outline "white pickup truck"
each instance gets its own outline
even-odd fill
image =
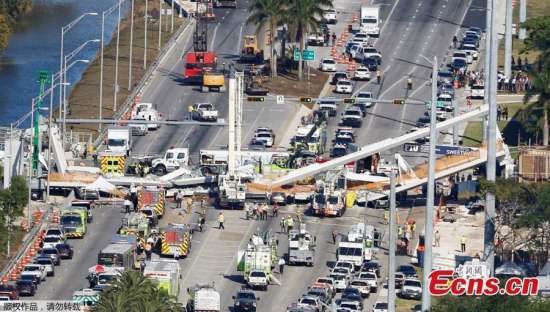
[[[200,121],[217,121],[218,117],[218,111],[214,106],[213,104],[207,103],[198,103],[194,105],[194,110],[193,119]]]

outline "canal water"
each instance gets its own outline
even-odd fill
[[[35,0],[32,12],[20,18],[17,23],[15,30],[8,46],[0,56],[0,126],[8,126],[29,112],[33,98],[39,96],[38,74],[40,70],[48,70],[50,74],[57,73],[60,68],[60,54],[61,28],[75,20],[84,13],[97,12],[98,16],[86,16],[66,33],[64,37],[64,50],[66,55],[73,51],[86,41],[94,39],[101,39],[101,28],[102,12],[118,2],[114,0],[94,0],[90,1],[74,0]],[[91,42],[71,60],[86,59],[92,61],[99,56],[100,43]],[[111,40],[115,32],[118,15],[116,8],[105,20],[105,45]],[[67,80],[73,87],[81,77],[88,64],[77,63],[67,72]],[[124,17],[129,5],[127,0],[123,2],[121,16]],[[54,98],[54,105],[58,104],[58,90]],[[49,96],[45,101],[45,105],[49,105]],[[29,119],[22,126],[30,125]]]

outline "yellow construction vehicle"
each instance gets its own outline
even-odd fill
[[[245,35],[244,37],[243,48],[241,58],[241,62],[263,62],[264,58],[264,54],[263,50],[260,50],[258,46],[258,41],[257,36],[253,35]]]
[[[208,92],[213,91],[213,89],[217,90],[219,92],[226,92],[225,77],[223,72],[215,71],[211,71],[209,72],[205,72],[203,76],[203,82],[201,91],[204,92]]]

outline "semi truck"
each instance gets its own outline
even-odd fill
[[[142,186],[140,190],[139,189],[137,193],[138,199],[138,209],[146,208],[148,207],[153,209],[156,213],[159,219],[164,215],[165,205],[165,189],[154,186]]]
[[[360,13],[360,30],[366,33],[371,36],[378,37],[380,34],[380,26],[379,28],[381,22],[380,17],[380,5],[362,5]]]
[[[195,286],[187,289],[189,295],[189,299],[187,303],[186,310],[189,312],[221,312],[221,303],[220,294],[216,290],[213,285],[205,284],[200,283],[195,285]]]
[[[87,229],[87,209],[84,207],[69,207],[64,209],[60,213],[60,224],[63,228],[64,231],[67,238],[82,238],[85,236]]]
[[[289,265],[302,264],[309,266],[313,266],[315,261],[315,252],[314,247],[315,237],[313,236],[307,231],[305,223],[300,223],[300,230],[291,230],[289,234]]]
[[[132,129],[129,127],[121,127],[113,126],[107,128],[107,150],[114,152],[118,152],[123,153],[129,156],[131,151],[133,142],[132,139]]]
[[[174,256],[175,258],[184,257],[188,256],[191,248],[192,232],[190,225],[182,224],[175,224],[171,223],[165,227],[160,229],[161,238],[162,240],[161,251],[161,255],[168,256]]]
[[[179,263],[177,260],[167,259],[160,259],[162,260],[151,261],[146,264],[143,274],[144,275],[157,282],[159,288],[165,289],[169,295],[173,296],[177,298],[179,295],[180,288],[179,287],[181,276]]]

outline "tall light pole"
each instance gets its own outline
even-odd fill
[[[511,79],[512,66],[511,62],[512,54],[512,19],[513,5],[512,0],[506,0],[505,26],[505,42],[504,65],[504,75],[509,79]]]
[[[497,104],[496,100],[497,88],[497,81],[496,77],[497,71],[497,61],[498,39],[496,26],[498,22],[498,16],[497,12],[498,0],[489,0],[487,6],[491,5],[490,9],[492,12],[490,21],[487,21],[488,27],[487,33],[491,36],[486,40],[491,40],[491,50],[490,66],[487,72],[488,79],[485,80],[489,85],[489,93],[485,95],[489,97],[489,114],[488,123],[487,146],[487,180],[495,182],[496,178],[496,152]],[[495,251],[494,244],[496,209],[495,204],[495,195],[488,191],[486,197],[485,222],[484,245],[484,258],[492,276],[494,273],[494,261]]]
[[[118,4],[114,4],[113,6],[105,11],[102,12],[101,40],[100,61],[100,74],[99,107],[99,119],[101,120],[102,118],[103,100],[103,74],[104,52],[104,35],[105,21],[105,17],[107,16],[115,10],[118,6]],[[98,131],[101,132],[102,124],[100,123],[99,122]]]
[[[174,27],[174,0],[171,0],[171,28],[170,33],[173,33]]]
[[[519,13],[519,20],[520,24],[524,23],[526,20],[526,12],[527,0],[520,0]],[[520,26],[518,35],[518,39],[523,40],[526,38],[526,31],[525,27],[522,27]]]
[[[131,3],[131,19],[130,38],[129,59],[129,67],[128,86],[128,90],[131,90],[132,76],[132,66],[133,46],[133,37],[134,17],[134,0],[132,0]]]
[[[390,207],[389,230],[389,246],[388,269],[388,311],[395,312],[395,302],[396,298],[395,289],[395,275],[396,265],[395,261],[396,245],[396,238],[397,234],[396,229],[396,212],[397,214],[396,205],[396,170],[392,168],[390,178]]]
[[[62,139],[63,144],[63,148],[65,148],[66,140],[66,122],[65,122],[67,114],[68,108],[68,102],[66,96],[66,87],[68,86],[67,81],[67,73],[68,69],[67,66],[67,62],[71,61],[73,57],[75,57],[84,47],[90,43],[95,43],[101,41],[98,39],[92,39],[86,41],[70,53],[64,56],[63,71],[60,73],[63,78],[62,80],[63,84],[63,109],[62,107],[63,113],[63,123],[62,127],[64,135]]]
[[[146,69],[147,67],[147,36],[148,16],[148,0],[145,0],[145,7],[144,26],[144,55],[143,60],[144,58],[143,64],[143,68]]]
[[[428,180],[426,206],[425,233],[425,248],[423,268],[423,285],[429,285],[428,277],[432,270],[432,252],[434,208],[435,184],[435,163],[436,159],[435,152],[435,148],[437,137],[436,118],[437,84],[437,70],[438,64],[436,56],[432,62],[424,56],[420,55],[422,57],[432,64],[432,76],[430,124],[429,160],[428,163]],[[429,311],[431,308],[431,294],[427,291],[422,292],[422,311]]]
[[[52,143],[52,130],[53,108],[53,91],[50,94],[49,118],[48,119],[48,155],[47,190],[47,201],[51,200],[50,199],[50,177],[51,171]],[[61,78],[61,72],[52,75],[51,81],[51,85],[50,90],[54,89],[54,82]],[[91,62],[88,60],[76,60],[66,67],[67,71],[68,70],[77,63],[81,62],[87,64]]]
[[[161,48],[161,42],[162,20],[162,5],[163,1],[161,0],[159,0],[159,21],[158,38],[158,48],[156,49],[160,50]]]
[[[117,39],[116,50],[115,69],[114,90],[113,107],[113,111],[116,112],[117,106],[118,81],[118,74],[119,52],[120,34],[121,12],[121,5],[122,1],[118,1],[118,11],[117,32]]]

